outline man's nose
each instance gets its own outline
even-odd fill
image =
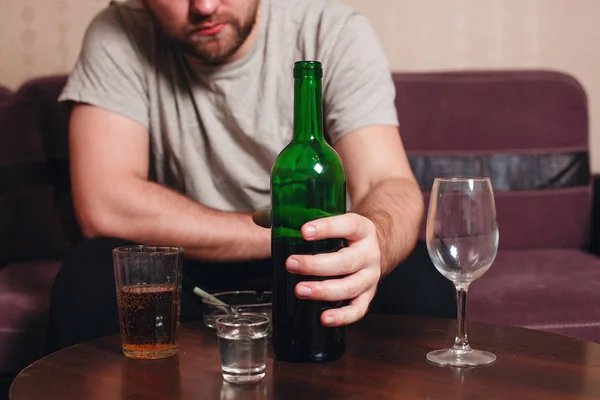
[[[192,13],[198,14],[206,16],[211,15],[215,12],[221,3],[222,0],[190,0],[190,6]]]

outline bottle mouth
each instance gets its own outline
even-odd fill
[[[297,61],[294,65],[294,77],[297,78],[305,77],[322,78],[322,66],[321,62],[317,61]]]

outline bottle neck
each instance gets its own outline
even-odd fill
[[[323,126],[322,82],[320,78],[313,76],[302,76],[295,78],[294,101],[294,132],[293,141],[324,141]]]

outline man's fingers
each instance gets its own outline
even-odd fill
[[[322,313],[321,318],[321,323],[326,326],[332,326],[330,327],[347,325],[355,322],[359,320],[367,313],[369,305],[374,295],[371,291],[362,294],[358,297],[352,300],[349,305],[341,308],[328,310]]]
[[[332,277],[352,274],[360,269],[364,261],[360,251],[355,247],[345,247],[336,252],[313,255],[293,255],[288,258],[286,262],[286,268],[290,273],[302,275]]]
[[[378,277],[373,276],[372,268],[363,269],[351,275],[341,279],[330,279],[322,281],[303,281],[298,283],[295,288],[296,297],[303,299],[330,301],[337,301],[353,299],[365,292],[377,281]]]
[[[345,238],[352,241],[357,241],[365,238],[372,233],[375,228],[372,222],[366,218],[354,213],[347,213],[341,215],[314,220],[303,225],[301,232],[304,238],[308,240],[317,240],[329,238]]]
[[[264,208],[266,209],[261,209],[254,212],[252,215],[253,222],[257,225],[266,228],[270,228],[271,226],[271,209],[269,208]]]
[[[308,240],[317,240],[329,238],[345,238],[349,240],[357,241],[366,237],[374,230],[374,225],[370,220],[354,213],[348,213],[336,216],[327,216],[321,210],[306,209],[306,213],[314,218],[312,221],[302,225],[301,230],[304,238]],[[252,214],[253,222],[257,225],[266,228],[271,228],[272,211],[270,207],[257,210]],[[290,213],[284,211],[280,219]]]

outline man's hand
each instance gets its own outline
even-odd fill
[[[324,312],[321,316],[321,322],[327,326],[337,326],[346,325],[360,320],[367,312],[369,305],[375,294],[378,283],[381,276],[381,258],[375,226],[369,219],[354,213],[347,213],[342,215],[315,220],[304,225],[301,231],[305,240],[311,241],[332,238],[346,238],[349,246],[336,252],[313,255],[291,255],[286,262],[286,269],[291,273],[305,275],[328,277],[335,276],[348,275],[340,279],[331,279],[324,281],[310,281],[298,283],[295,289],[296,294],[299,298],[315,300],[333,301],[350,300],[350,305],[337,309],[331,309]]]
[[[369,305],[375,294],[381,274],[381,255],[375,225],[368,219],[353,212],[341,215],[314,220],[303,225],[301,231],[305,240],[312,241],[333,238],[346,238],[349,246],[336,252],[313,255],[291,255],[286,262],[286,269],[293,274],[327,277],[338,276],[345,276],[344,278],[330,279],[323,281],[304,281],[297,284],[295,290],[297,297],[303,299],[330,301],[350,300],[350,304],[343,308],[326,310],[321,316],[321,322],[327,326],[338,326],[345,325],[358,321],[366,314]],[[254,222],[266,228],[270,225],[270,210],[259,210],[253,214]]]

